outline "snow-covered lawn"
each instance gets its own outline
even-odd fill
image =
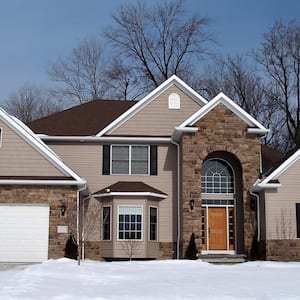
[[[199,261],[177,260],[137,262],[109,262],[83,261],[79,267],[75,261],[64,259],[58,260],[50,260],[44,263],[25,267],[16,267],[12,269],[0,271],[0,299],[54,299],[58,300],[69,299],[165,299],[270,299],[300,299],[300,263],[250,262],[237,265],[214,265]]]

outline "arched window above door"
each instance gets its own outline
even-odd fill
[[[234,193],[234,176],[233,171],[230,165],[226,161],[219,159],[209,159],[203,163],[201,174],[201,189],[202,193],[223,194],[229,194]]]

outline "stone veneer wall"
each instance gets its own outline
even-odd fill
[[[183,256],[190,240],[193,231],[195,234],[195,239],[197,248],[200,252],[201,246],[201,221],[200,217],[201,205],[201,171],[202,163],[208,155],[216,151],[224,151],[233,154],[240,162],[242,171],[244,222],[244,242],[245,254],[249,255],[256,224],[255,213],[250,208],[250,199],[248,191],[252,184],[257,180],[260,170],[260,141],[258,136],[254,134],[247,134],[248,125],[222,104],[219,104],[193,126],[198,126],[198,132],[194,133],[184,133],[182,137],[182,186],[183,246]],[[189,203],[190,199],[195,199],[195,207],[193,211],[190,210]]]
[[[67,239],[68,239],[70,233],[74,233],[76,229],[74,221],[74,215],[76,215],[76,203],[77,195],[76,190],[70,187],[54,186],[14,186],[8,185],[6,186],[0,186],[0,203],[15,204],[49,204],[50,211],[49,222],[49,235],[48,258],[59,258],[63,257]],[[67,233],[57,233],[57,225],[68,226],[69,232]],[[65,204],[67,208],[65,215],[61,217],[60,205]],[[75,207],[75,213],[73,212]]]
[[[278,261],[300,261],[300,240],[292,239],[290,240],[267,240],[266,243],[266,258],[267,260]]]
[[[158,259],[171,259],[176,258],[176,243],[168,242],[160,242],[159,245],[159,255]]]

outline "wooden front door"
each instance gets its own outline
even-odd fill
[[[209,245],[209,250],[226,250],[227,248],[227,227],[226,208],[222,207],[218,208],[209,208],[208,211],[208,223]]]

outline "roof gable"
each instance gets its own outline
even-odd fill
[[[174,75],[164,82],[158,87],[132,107],[125,112],[114,121],[98,133],[97,136],[108,135],[112,133],[123,124],[134,116],[154,100],[165,91],[173,85],[177,86],[181,90],[197,103],[200,105],[205,105],[208,101],[205,99],[175,75]]]
[[[269,130],[262,125],[250,115],[223,93],[219,93],[219,94],[194,114],[177,127],[178,131],[181,128],[192,126],[214,108],[221,103],[224,105],[235,114],[249,126],[249,132],[265,134]]]
[[[60,158],[39,138],[29,129],[26,125],[16,118],[11,116],[2,109],[0,107],[0,120],[18,136],[24,141],[32,147],[32,148],[55,168],[60,172],[62,176],[69,178],[68,183],[71,184],[81,185],[86,182],[81,178],[62,162]],[[13,179],[3,180],[1,178],[0,183],[7,182],[8,184],[10,180],[14,181]],[[55,179],[50,176],[47,180],[48,184]],[[38,179],[36,177],[33,181],[37,183]],[[64,182],[68,182],[65,179]]]

